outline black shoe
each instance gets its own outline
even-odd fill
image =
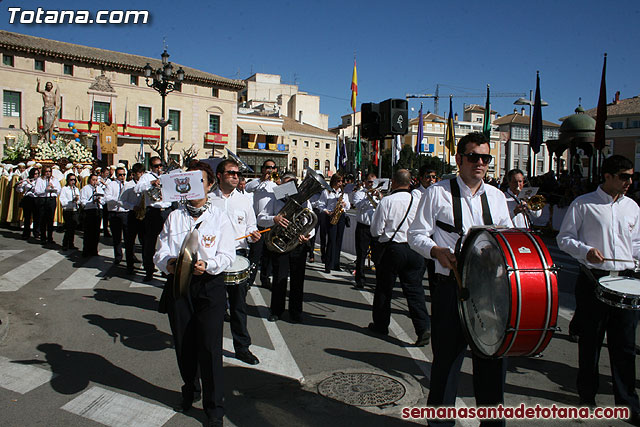
[[[356,289],[363,289],[364,287],[364,282],[360,281],[356,281],[355,286]]]
[[[191,409],[194,402],[198,402],[201,398],[201,392],[197,392],[193,393],[183,393],[181,403],[178,409],[181,412],[186,412],[190,409]]]
[[[303,323],[302,314],[296,314],[290,313],[289,316],[291,322],[294,323]]]
[[[114,259],[114,265],[118,265],[122,262],[122,258],[118,258]]]
[[[259,364],[259,359],[252,353],[247,349],[248,350],[236,351],[235,356],[235,358],[244,362],[250,365],[255,365]]]
[[[151,273],[152,274],[147,273],[143,279],[144,282],[148,282],[152,280],[153,280],[153,274]]]
[[[325,268],[324,272],[326,273],[324,274],[331,274],[331,269]]]
[[[430,332],[431,331],[427,330],[419,334],[417,339],[414,345],[418,347],[425,346],[430,343]]]
[[[265,277],[264,281],[262,278],[260,279],[262,287],[266,289],[271,290],[272,288],[272,284],[270,279],[266,279]]]
[[[221,418],[218,418],[214,419],[209,419],[207,423],[207,426],[210,427],[223,427],[223,419]]]
[[[62,246],[62,251],[68,251],[69,249],[69,247],[65,245]]]
[[[279,316],[272,314],[270,316],[269,314],[268,321],[273,322],[275,322],[279,320]]]
[[[134,267],[132,266],[128,266],[126,271],[128,272],[126,273],[130,275],[134,274]]]
[[[368,326],[367,328],[371,331],[377,334],[384,335],[388,335],[388,329],[386,328],[381,328],[375,325],[375,323],[371,322]]]

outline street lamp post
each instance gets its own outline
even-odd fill
[[[529,134],[529,140],[531,140],[532,116],[532,108],[534,104],[532,97],[533,90],[530,90],[529,99],[522,98],[522,97],[515,101],[514,105],[529,105],[529,126],[528,130]],[[528,166],[527,171],[528,177],[533,177],[535,174],[535,155],[529,143],[528,152]],[[545,101],[541,99],[541,106],[548,106],[549,104]]]
[[[161,118],[154,121],[161,127],[160,146],[160,156],[163,164],[166,164],[165,157],[165,128],[171,121],[165,119],[165,113],[166,95],[176,90],[176,84],[180,84],[184,79],[185,73],[181,66],[174,74],[172,63],[168,61],[169,55],[165,49],[161,55],[162,61],[162,68],[156,69],[154,73],[152,68],[148,62],[143,69],[147,86],[152,88],[158,92],[162,99],[161,114]],[[152,76],[153,72],[152,84],[148,81]]]

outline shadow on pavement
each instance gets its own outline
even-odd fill
[[[114,344],[118,339],[122,344],[130,348],[143,351],[160,351],[169,348],[173,348],[173,343],[172,336],[157,329],[155,325],[134,320],[119,318],[106,318],[100,315],[94,314],[89,314],[82,316],[87,319],[89,324],[96,325],[105,331],[109,336],[113,338]]]

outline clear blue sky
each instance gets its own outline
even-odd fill
[[[164,36],[173,61],[226,77],[243,79],[256,72],[280,74],[284,83],[299,83],[300,89],[321,96],[321,112],[329,115],[329,126],[338,125],[341,115],[349,113],[350,85],[354,53],[357,58],[359,94],[358,110],[361,102],[378,102],[391,97],[403,98],[406,93],[433,93],[438,82],[441,86],[440,115],[448,110],[448,95],[483,94],[488,83],[493,93],[526,93],[535,87],[536,69],[541,71],[541,97],[551,105],[543,109],[543,119],[557,122],[558,118],[572,113],[581,96],[584,108],[596,107],[604,52],[608,52],[607,97],[610,102],[618,89],[624,98],[640,95],[640,25],[640,2],[634,0],[536,1],[454,2],[432,1],[338,1],[334,0],[244,1],[104,1],[100,8],[150,11],[151,22],[145,25],[80,25],[10,24],[8,8],[75,10],[98,10],[94,2],[0,0],[0,29],[107,49],[159,58]],[[513,112],[515,97],[492,97],[492,108],[504,115]],[[454,112],[462,113],[464,103],[484,103],[484,98],[454,98]],[[411,101],[412,117],[416,116],[420,101]],[[433,100],[424,100],[425,110],[433,110]]]

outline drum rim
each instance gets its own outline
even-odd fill
[[[640,310],[640,295],[636,295],[632,298],[627,294],[619,293],[603,286],[602,287],[599,281],[595,289],[596,297],[602,302],[611,306],[623,309]],[[619,302],[615,302],[611,300],[604,298],[604,293],[611,294],[617,297],[628,298],[638,301],[636,304],[626,304]]]
[[[620,292],[605,286],[604,285],[600,280],[604,278],[610,277],[614,277],[622,279],[631,279],[634,281],[638,282],[638,284],[640,284],[640,280],[630,276],[603,276],[597,280],[597,283],[598,287],[601,287],[605,289],[609,292],[613,293],[621,296],[628,297],[631,295],[626,293]],[[636,298],[640,298],[640,294],[633,294]]]
[[[474,354],[483,358],[490,359],[500,358],[499,354],[500,350],[504,344],[504,338],[495,354],[488,354],[477,345],[469,330],[467,322],[467,317],[463,308],[463,301],[458,298],[458,310],[462,326],[462,328],[467,339],[467,342]],[[497,242],[495,242],[499,247],[499,243],[492,233],[498,230],[494,227],[488,227],[473,227],[469,230],[469,234],[465,240],[465,244],[469,239],[483,232],[489,232],[489,235]],[[507,318],[507,326],[510,324],[509,319],[511,318],[513,302],[512,299],[512,293],[509,291],[509,312]],[[465,259],[470,247],[471,246],[463,244],[461,251],[461,258]],[[502,250],[501,253],[505,267],[508,267],[507,261],[504,253]],[[464,284],[464,263],[461,264],[461,276]],[[509,281],[508,285],[510,286],[510,281]]]

